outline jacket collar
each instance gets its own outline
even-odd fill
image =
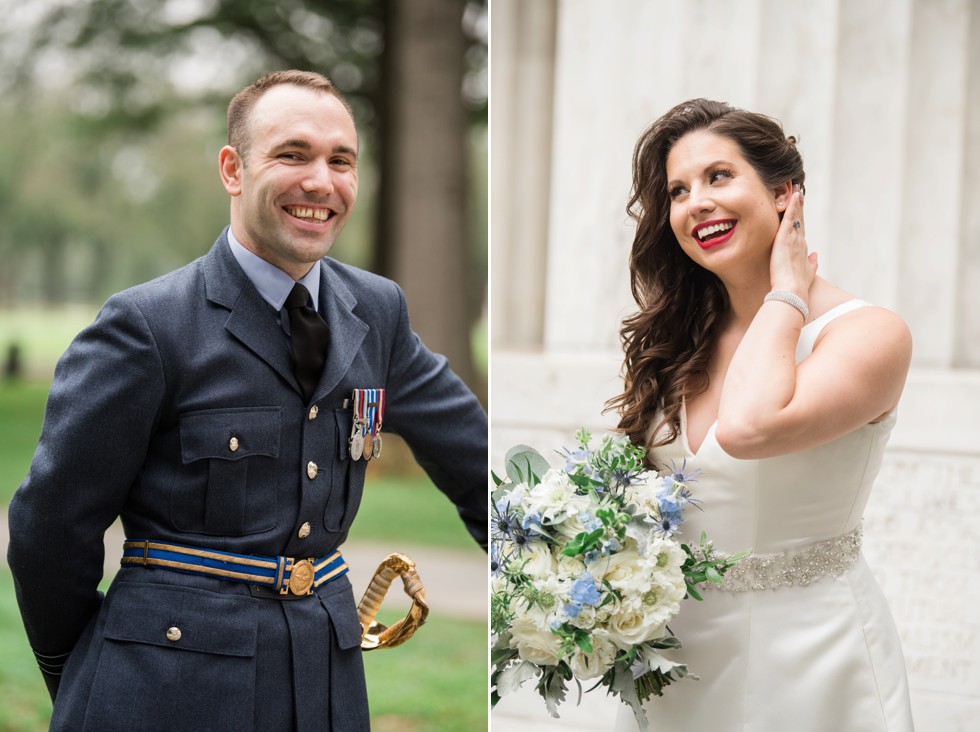
[[[298,393],[302,393],[294,373],[288,341],[276,319],[276,314],[261,296],[236,261],[223,231],[203,261],[206,295],[209,301],[230,311],[225,327],[229,332],[270,366]],[[329,259],[325,259],[321,268],[319,311],[329,328],[330,336],[326,362],[318,385],[311,400],[316,401],[334,389],[348,370],[370,327],[354,313],[358,298],[332,268]]]

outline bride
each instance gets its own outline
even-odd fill
[[[904,732],[913,730],[904,662],[896,629],[881,592],[861,554],[861,519],[892,427],[911,358],[909,329],[896,314],[857,299],[817,275],[817,254],[808,252],[805,231],[802,160],[794,142],[773,119],[700,98],[675,106],[643,133],[635,148],[630,214],[638,223],[630,259],[632,291],[640,310],[624,322],[625,390],[610,403],[620,412],[620,427],[635,443],[648,445],[650,466],[684,471],[706,511],[687,511],[683,537],[695,538],[705,529],[722,552],[752,551],[701,604],[689,599],[671,628],[685,645],[676,655],[701,681],[682,680],[646,706],[652,730],[711,732]],[[636,730],[633,715],[624,706],[616,730]]]

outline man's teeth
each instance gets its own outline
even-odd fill
[[[321,221],[325,221],[329,216],[329,211],[324,209],[316,209],[304,207],[290,207],[286,210],[293,216],[301,218],[314,218]]]
[[[727,231],[734,227],[734,222],[724,222],[697,230],[697,235],[703,242],[709,237],[715,234]]]

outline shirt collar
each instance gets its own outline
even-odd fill
[[[263,298],[267,302],[278,312],[283,308],[285,301],[296,282],[285,272],[247,249],[237,240],[229,226],[227,236],[231,251],[247,276]],[[310,292],[313,308],[318,311],[320,278],[320,262],[318,261],[302,279],[298,280]]]

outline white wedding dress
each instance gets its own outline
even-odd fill
[[[712,425],[696,455],[689,448],[683,416],[681,436],[670,445],[653,450],[654,463],[702,471],[690,488],[705,510],[687,507],[681,538],[695,543],[703,528],[719,550],[728,554],[751,548],[753,553],[739,574],[733,571],[726,580],[739,591],[705,590],[703,603],[688,599],[682,603],[680,616],[669,624],[684,646],[670,656],[685,663],[701,680],[681,679],[645,704],[651,732],[907,732],[913,731],[905,666],[897,631],[882,593],[860,552],[860,523],[895,418],[895,414],[814,449],[771,459],[737,460],[724,453],[715,439]],[[817,335],[828,321],[866,304],[853,299],[803,327],[797,352],[797,363],[810,354]],[[623,705],[615,730],[634,732],[637,728],[632,712]]]

